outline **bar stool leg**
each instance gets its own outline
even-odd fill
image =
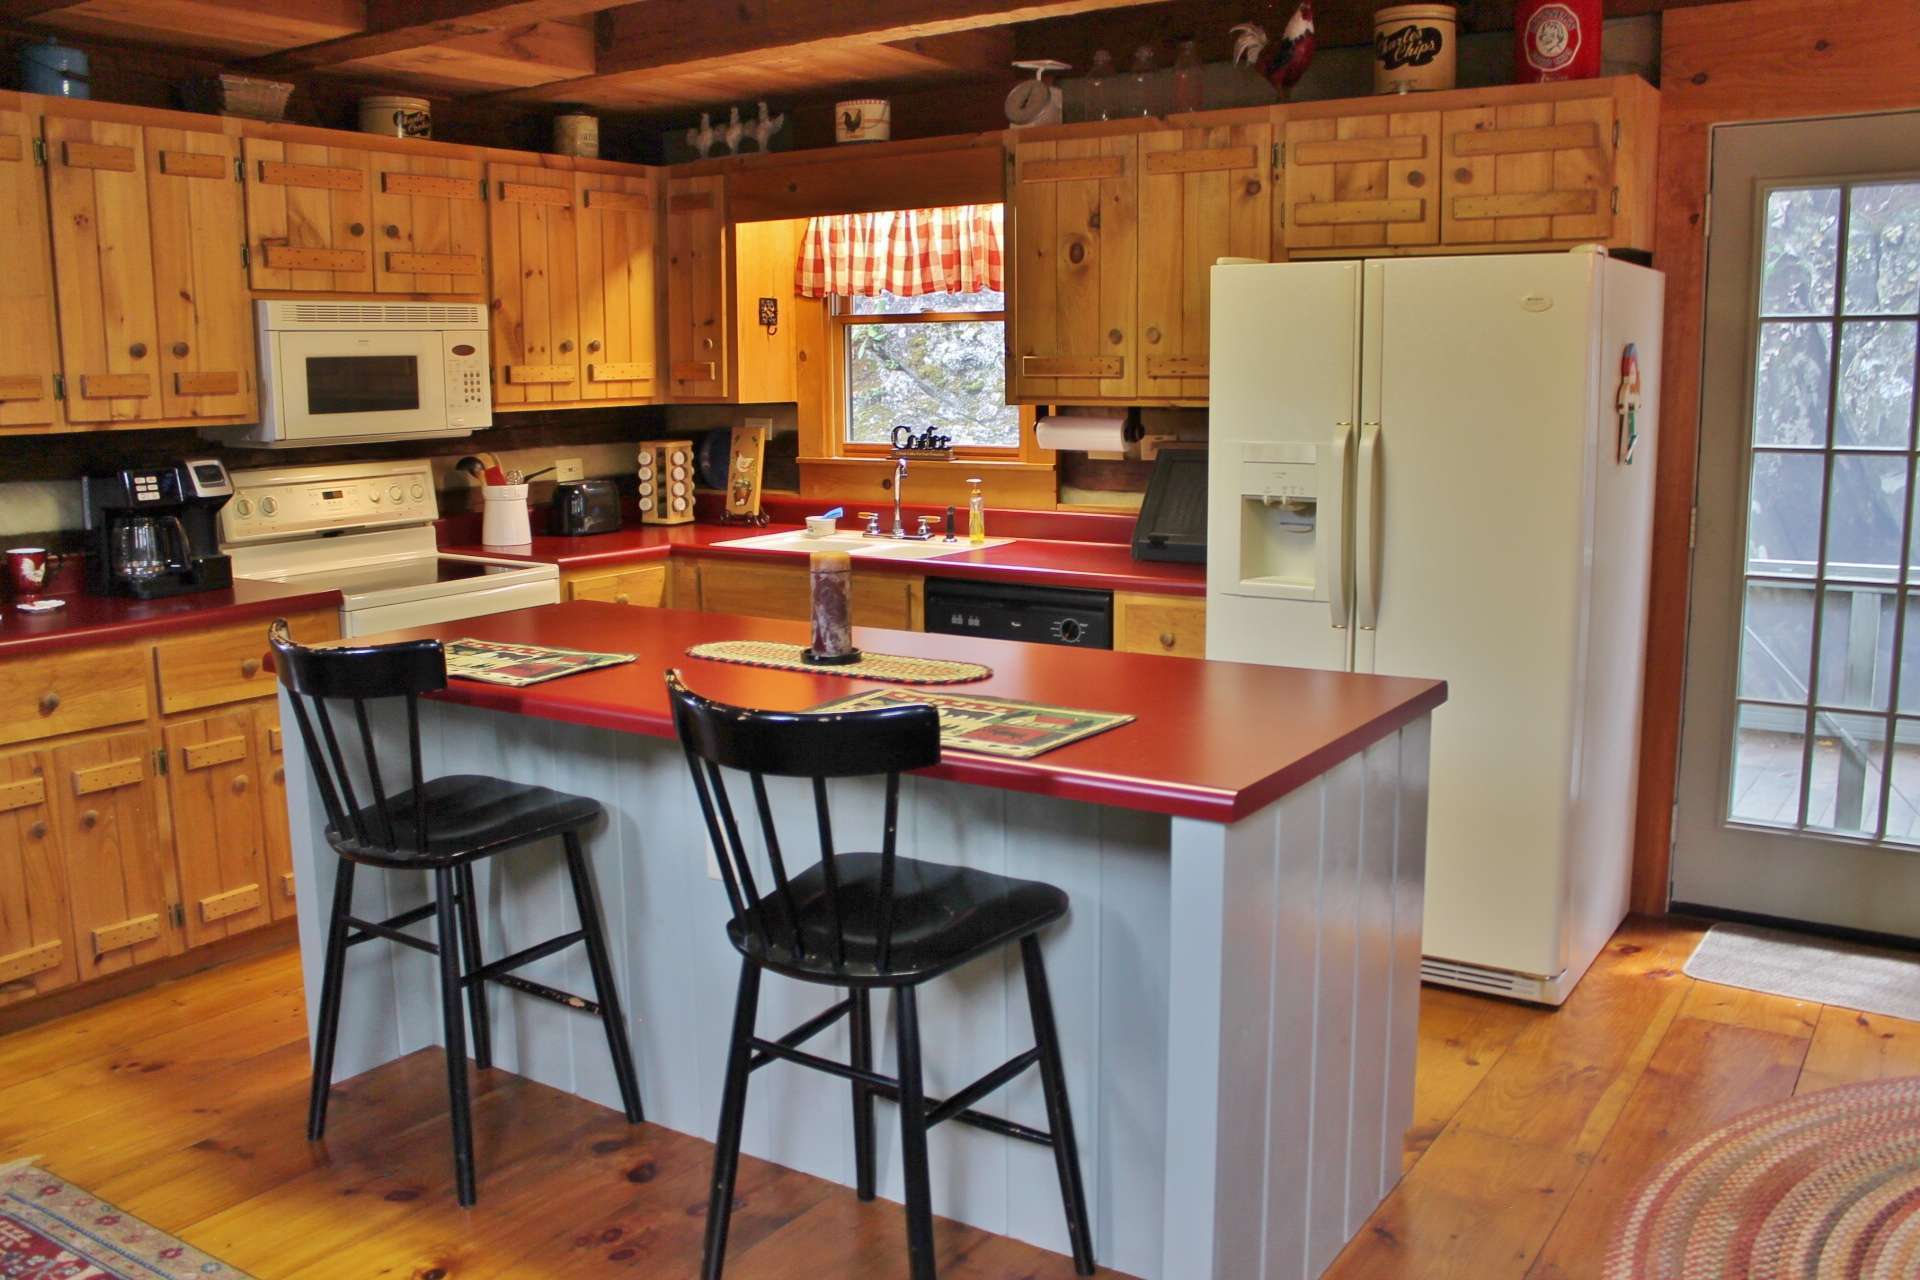
[[[468,973],[484,965],[478,917],[474,875],[470,863],[457,868],[457,880],[460,897],[460,926],[464,967]],[[476,982],[466,988],[471,1028],[474,1061],[478,1068],[485,1069],[492,1067],[490,1019],[484,982]]]
[[[702,1280],[721,1280],[742,1134],[761,970],[752,960],[743,960],[723,1092],[704,1245]]]
[[[323,965],[322,982],[316,1029],[308,1124],[308,1139],[315,1142],[324,1136],[342,993],[343,976],[356,863],[339,859]]]
[[[866,1085],[855,1081],[852,1089],[857,1196],[861,1201],[872,1201],[876,1195],[876,1169],[873,1095]],[[850,1011],[851,1066],[870,1073],[873,1069],[873,1048],[870,993],[867,988],[849,988]]]
[[[916,994],[912,987],[900,987],[896,993],[898,1071],[908,1249],[911,1280],[936,1280],[927,1137],[926,1109],[923,1085]]]
[[[1076,1273],[1085,1276],[1093,1275],[1095,1266],[1080,1163],[1071,1117],[1049,987],[1037,935],[1029,934],[1020,940],[1030,1007],[1030,1015],[1040,1053],[1039,1063],[1049,1123]]]
[[[644,1119],[633,1059],[604,934],[603,922],[578,833],[566,832],[564,840],[568,868],[589,961],[590,970],[626,1118],[636,1125]]]
[[[448,1077],[456,1188],[459,1205],[470,1208],[476,1200],[462,992],[458,913],[455,903],[456,874],[450,869],[442,868],[435,870],[437,941],[445,1048]]]

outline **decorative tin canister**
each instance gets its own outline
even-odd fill
[[[394,137],[423,139],[431,137],[431,108],[428,99],[408,96],[384,95],[361,99],[359,106],[359,131]]]
[[[1375,21],[1374,60],[1375,92],[1381,94],[1450,89],[1455,86],[1457,59],[1457,11],[1453,4],[1400,4],[1379,9]]]
[[[835,104],[835,121],[836,143],[855,143],[885,141],[890,140],[890,103],[885,99],[842,100]]]
[[[552,150],[557,154],[596,159],[599,155],[600,143],[599,119],[594,115],[579,111],[570,111],[555,116],[553,121]]]
[[[1515,81],[1523,83],[1592,78],[1601,71],[1602,0],[1520,0],[1515,10]]]

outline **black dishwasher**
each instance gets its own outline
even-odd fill
[[[968,635],[1091,648],[1112,649],[1112,592],[1071,588],[1037,587],[928,576],[924,600],[925,630],[932,633]]]

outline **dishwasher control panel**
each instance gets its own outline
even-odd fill
[[[934,633],[968,635],[1111,650],[1113,642],[1113,605],[1111,592],[1070,588],[1045,588],[958,579],[928,577],[925,590],[925,630]]]

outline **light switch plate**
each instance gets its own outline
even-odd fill
[[[583,461],[578,458],[564,458],[556,460],[554,467],[554,478],[556,482],[567,482],[578,481],[584,478]]]

